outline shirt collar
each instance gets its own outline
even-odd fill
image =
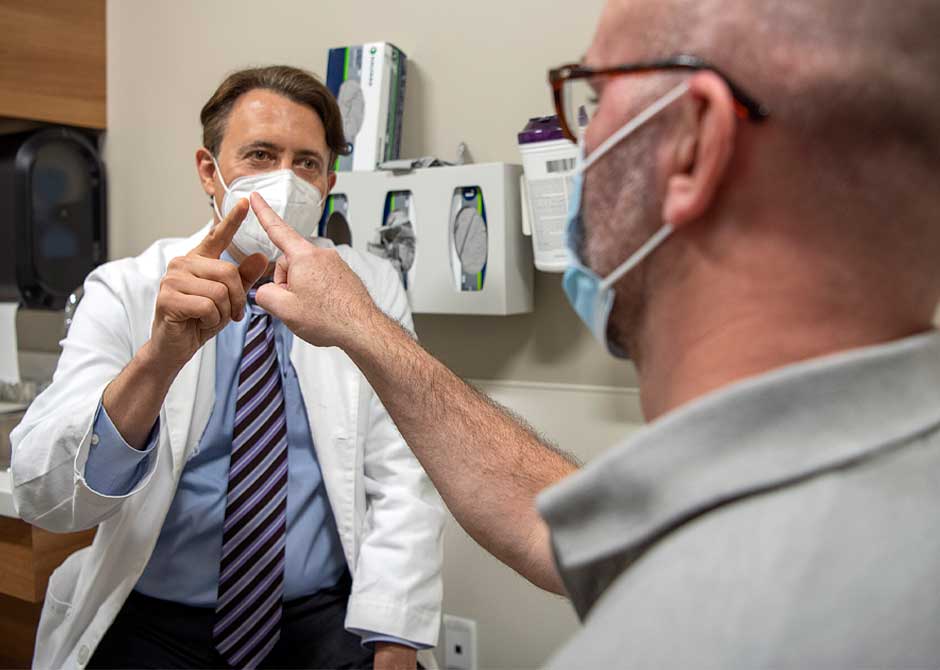
[[[628,566],[657,540],[696,517],[730,501],[783,486],[870,457],[940,427],[940,334],[932,332],[898,341],[792,365],[715,392],[677,410],[640,430],[634,437],[539,496],[537,506],[550,527],[557,564],[579,615],[584,617],[603,592]]]

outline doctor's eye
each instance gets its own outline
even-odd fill
[[[311,158],[302,159],[299,163],[299,167],[303,169],[312,171],[319,170],[320,165],[316,159]]]
[[[263,162],[272,160],[273,158],[272,154],[268,151],[257,149],[250,152],[248,156],[251,160],[259,162]]]

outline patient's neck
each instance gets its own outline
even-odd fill
[[[931,319],[900,315],[896,304],[879,304],[876,294],[857,287],[847,296],[843,285],[826,292],[819,283],[809,282],[810,286],[762,284],[766,289],[708,285],[708,291],[664,290],[648,310],[635,345],[635,358],[639,373],[642,405],[645,416],[650,421],[703,395],[733,383],[787,365],[841,351],[879,344],[932,329]]]

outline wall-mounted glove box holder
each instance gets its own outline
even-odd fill
[[[388,258],[399,272],[414,313],[451,314],[506,315],[533,311],[533,264],[531,243],[522,235],[520,185],[521,166],[499,163],[419,169],[404,173],[382,172],[337,172],[337,182],[325,206],[319,233],[338,242],[350,243],[356,249]]]

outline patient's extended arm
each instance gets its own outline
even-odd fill
[[[447,367],[424,350],[404,329],[380,313],[375,313],[346,344],[346,350],[367,377],[458,522],[483,547],[538,586],[561,594],[563,590],[552,558],[548,528],[535,510],[534,497],[542,490],[577,469],[567,457],[540,439],[523,421],[454,375]]]
[[[286,253],[278,262],[274,282],[259,289],[257,303],[284,321],[295,334],[318,346],[338,346],[344,349],[365,375],[458,522],[483,547],[538,586],[557,593],[564,591],[553,560],[548,529],[537,513],[534,502],[537,493],[577,469],[572,460],[539,438],[525,423],[464,382],[420,346],[410,334],[376,308],[364,286],[334,250],[316,248],[283,223],[257,194],[252,194],[252,206],[274,242]]]

